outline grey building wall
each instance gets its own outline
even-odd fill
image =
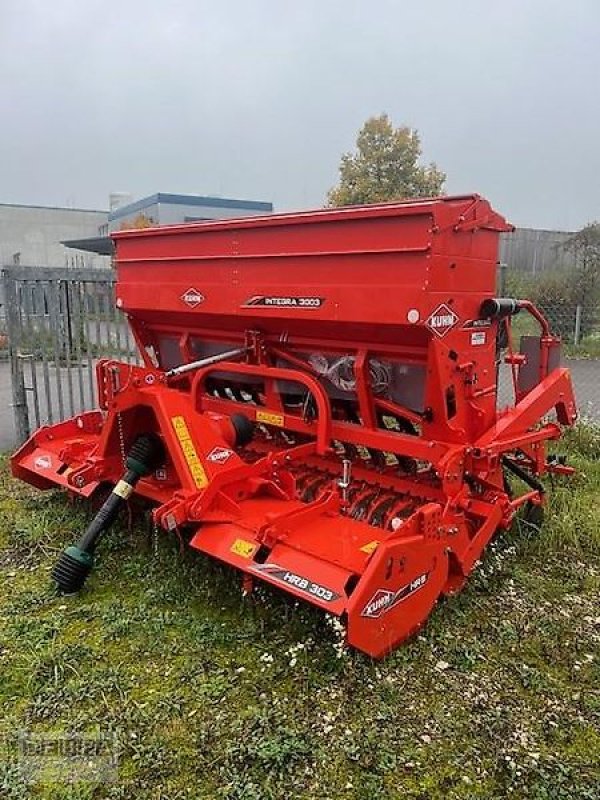
[[[98,235],[99,228],[108,223],[108,212],[102,211],[4,204],[0,204],[0,266],[12,266],[16,260],[23,266],[38,265],[56,267],[66,267],[77,261],[77,266],[96,267],[106,266],[109,259],[95,254],[69,250],[60,243],[64,240],[81,239]]]

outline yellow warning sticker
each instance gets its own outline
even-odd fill
[[[255,543],[246,540],[240,539],[236,539],[230,547],[230,551],[235,554],[247,559],[251,558],[256,548]]]
[[[197,488],[202,489],[208,485],[208,479],[204,468],[199,458],[188,429],[187,424],[183,416],[176,416],[171,419],[174,430],[179,442],[190,473]]]
[[[124,480],[120,480],[115,486],[112,491],[112,493],[125,500],[132,494],[133,488],[129,483]]]
[[[264,411],[258,410],[256,413],[256,421],[281,427],[285,426],[284,425],[284,415],[280,414],[276,414]]]
[[[364,545],[360,549],[361,551],[369,555],[373,553],[376,550],[380,543],[378,540],[374,540]]]

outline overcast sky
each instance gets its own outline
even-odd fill
[[[395,124],[407,124],[420,130],[426,162],[432,160],[448,173],[448,192],[480,192],[515,224],[571,230],[600,216],[600,0],[369,0],[119,0],[0,0],[0,201],[107,208],[109,191],[127,191],[138,197],[158,191],[208,194],[273,201],[278,211],[321,205],[336,176],[341,153],[351,148],[365,118],[386,111]]]

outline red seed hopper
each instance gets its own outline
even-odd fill
[[[345,620],[348,643],[375,657],[383,656],[423,625],[439,597],[459,590],[494,533],[509,526],[519,508],[536,517],[545,496],[539,475],[569,468],[546,457],[545,444],[577,419],[569,372],[560,366],[560,345],[541,313],[528,302],[494,296],[499,232],[512,229],[480,196],[472,195],[120,232],[116,234],[117,304],[126,314],[139,348],[143,367],[106,359],[97,368],[99,409],[36,432],[11,460],[14,474],[42,489],[58,486],[87,497],[103,483],[115,485],[108,499],[78,544],[65,550],[52,574],[63,592],[79,589],[92,567],[94,548],[132,491],[153,503],[155,523],[167,531],[178,529],[191,547],[242,570],[247,589],[255,579],[268,582]],[[520,353],[512,348],[511,319],[517,313],[534,315],[540,335],[523,338]],[[498,411],[498,372],[501,359],[510,364],[515,394],[514,405]],[[522,490],[513,493],[506,476],[515,475]]]

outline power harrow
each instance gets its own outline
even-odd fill
[[[545,497],[540,475],[570,470],[560,459],[547,457],[546,445],[577,417],[569,371],[560,365],[560,343],[540,311],[528,301],[495,296],[498,235],[513,228],[483,198],[473,195],[116,232],[116,304],[125,314],[140,352],[137,365],[106,358],[97,363],[98,409],[37,431],[12,457],[13,474],[43,490],[58,486],[87,499],[110,485],[110,495],[78,543],[64,550],[52,574],[60,590],[69,594],[81,588],[93,566],[95,548],[133,492],[150,503],[154,524],[168,532],[176,531],[189,546],[240,569],[246,590],[260,579],[343,619],[349,644],[379,659],[423,626],[439,597],[459,591],[495,532],[510,526],[519,509],[538,521]],[[512,322],[516,314],[531,315],[539,327],[538,335],[522,336],[518,351],[513,345]],[[497,395],[501,365],[512,377],[512,400],[503,408]]]

